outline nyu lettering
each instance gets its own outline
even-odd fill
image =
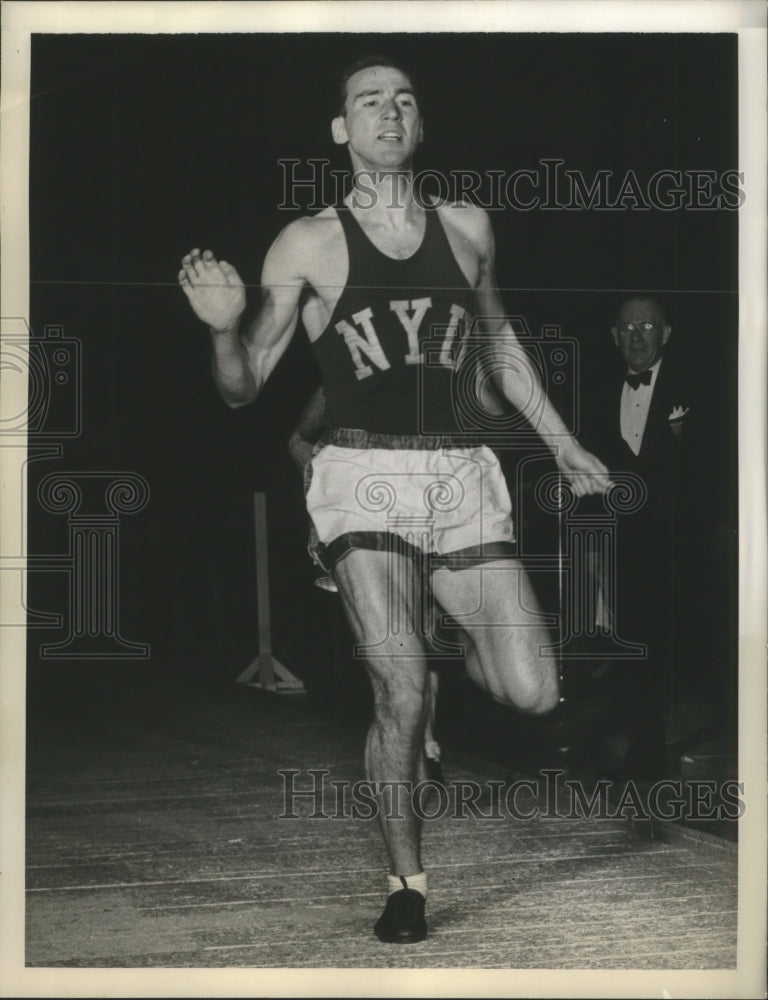
[[[354,365],[357,379],[361,380],[373,374],[373,369],[364,363],[361,356],[361,352],[382,370],[390,369],[390,365],[383,351],[374,328],[371,322],[372,311],[369,307],[352,315],[353,321],[363,327],[365,338],[361,337],[354,328],[344,320],[336,324],[336,329],[343,337],[350,351]]]
[[[373,375],[373,365],[383,371],[391,367],[382,347],[373,323],[373,313],[369,307],[352,315],[354,326],[344,319],[335,324],[336,331],[343,337],[350,352],[357,380],[361,380]],[[423,355],[419,350],[419,332],[428,311],[432,306],[431,296],[412,300],[393,300],[389,302],[389,310],[397,316],[405,334],[403,347],[407,349],[403,357],[405,363],[411,365],[423,363]],[[462,306],[451,305],[448,325],[441,329],[444,338],[439,357],[440,364],[452,368],[457,360],[453,357],[454,341],[463,334],[463,320],[468,313]],[[361,334],[356,327],[361,327]]]

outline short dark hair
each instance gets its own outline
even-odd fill
[[[363,70],[375,67],[386,67],[396,69],[408,78],[418,102],[418,97],[416,85],[412,72],[400,61],[390,56],[378,53],[373,53],[360,57],[350,64],[342,71],[334,116],[344,116],[346,112],[347,87],[349,79],[355,74]]]

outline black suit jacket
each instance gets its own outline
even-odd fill
[[[612,569],[614,626],[620,639],[647,645],[647,661],[618,668],[625,687],[622,702],[631,733],[631,746],[650,746],[649,755],[664,742],[661,707],[672,664],[687,664],[695,669],[696,683],[702,683],[708,655],[718,670],[723,661],[723,632],[727,632],[727,573],[715,566],[710,555],[714,524],[723,523],[730,472],[722,415],[726,407],[727,384],[720,370],[703,380],[700,369],[711,360],[698,357],[700,371],[695,382],[679,354],[668,352],[663,358],[654,389],[640,452],[636,456],[620,436],[620,406],[626,368],[620,362],[601,370],[593,366],[582,384],[580,438],[585,446],[603,460],[613,474],[630,471],[643,479],[648,495],[644,506],[635,513],[617,514]],[[580,499],[577,513],[604,510],[602,497]],[[668,419],[675,406],[689,410],[676,426]]]
[[[626,471],[640,478],[646,490],[644,502],[635,512],[616,514],[615,580],[617,625],[623,638],[635,641],[650,640],[654,634],[668,634],[679,580],[676,556],[677,541],[690,526],[691,504],[696,502],[696,484],[691,476],[692,457],[695,453],[697,403],[673,356],[664,356],[655,383],[640,451],[636,456],[621,436],[620,415],[626,369],[623,364],[605,370],[584,387],[582,398],[582,443],[605,463],[613,476]],[[580,501],[580,512],[602,509],[602,498],[593,497]],[[688,408],[688,413],[676,423],[669,420],[674,407]]]
[[[621,400],[625,379],[625,366],[609,369],[587,386],[583,395],[582,418],[583,422],[582,443],[605,463],[611,473],[632,472],[642,479],[647,489],[647,498],[643,509],[638,512],[638,526],[650,518],[672,521],[689,501],[689,487],[693,484],[691,458],[695,455],[699,404],[673,357],[662,358],[654,388],[640,451],[636,456],[622,437],[620,422]],[[678,421],[673,422],[668,419],[676,406],[689,412]]]

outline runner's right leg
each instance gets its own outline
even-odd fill
[[[367,738],[365,761],[368,779],[374,782],[404,782],[403,789],[395,800],[389,797],[395,790],[378,798],[380,826],[391,863],[391,874],[398,876],[413,875],[422,872],[420,852],[420,824],[412,809],[411,792],[418,779],[418,763],[423,751],[424,730],[429,710],[429,681],[418,617],[412,613],[412,603],[409,599],[417,570],[411,558],[387,552],[354,549],[343,557],[334,569],[334,575],[355,640],[360,648],[373,688],[375,716]]]

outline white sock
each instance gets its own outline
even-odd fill
[[[388,895],[406,888],[415,890],[419,892],[426,898],[427,894],[427,874],[423,870],[421,873],[407,876],[400,876],[388,875]],[[402,881],[405,881],[405,886]]]
[[[425,742],[424,746],[427,757],[431,759],[439,762],[441,755],[441,749],[438,743],[433,739],[426,741]]]

